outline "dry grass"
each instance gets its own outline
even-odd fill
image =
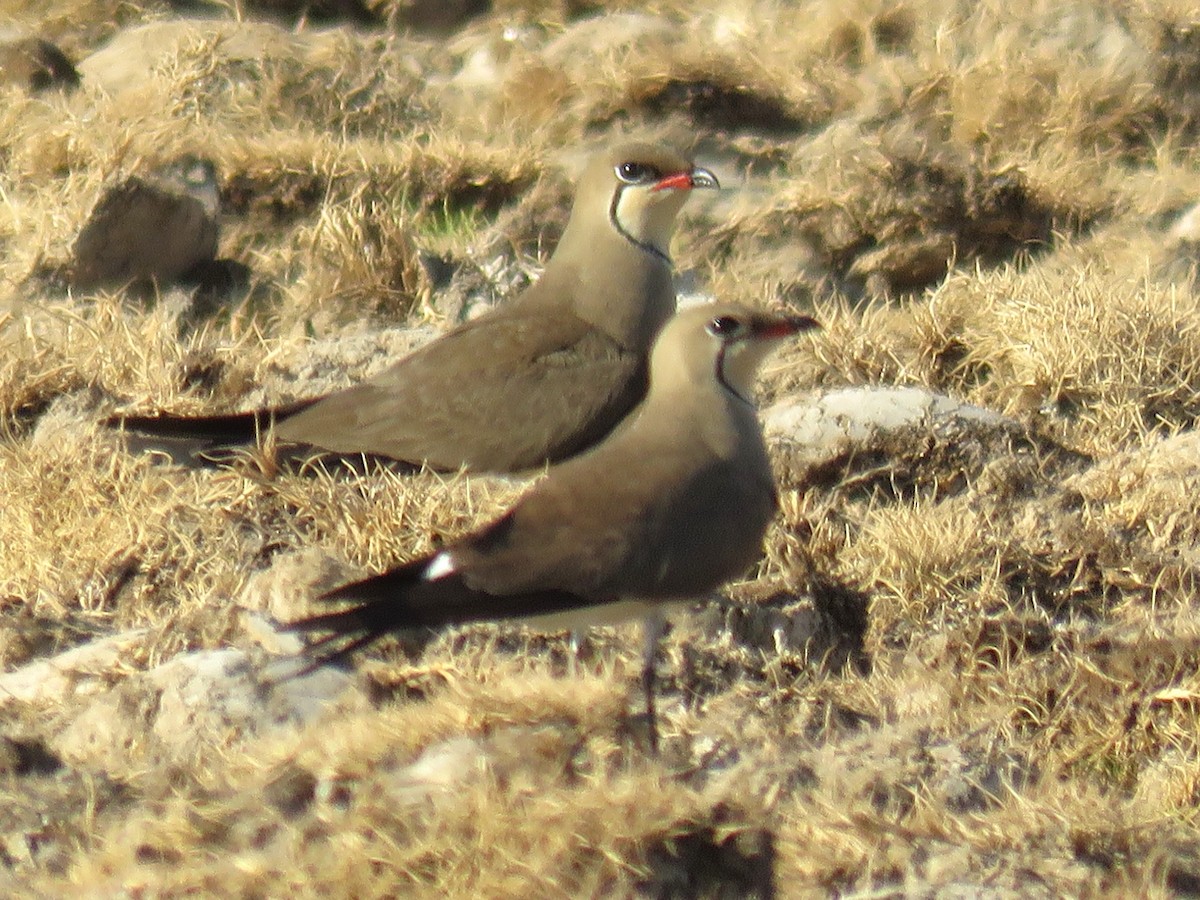
[[[770,896],[970,894],[1128,896],[1200,893],[1197,586],[1200,574],[1200,466],[1192,430],[1200,410],[1200,302],[1195,289],[1195,237],[1170,231],[1200,193],[1196,106],[1200,21],[1189,3],[730,1],[697,14],[692,3],[506,3],[445,38],[358,29],[288,31],[233,19],[180,29],[164,5],[100,1],[0,9],[82,59],[111,37],[151,23],[149,49],[130,43],[106,92],[85,64],[84,89],[65,96],[0,89],[0,601],[6,671],[95,637],[146,628],[113,679],[120,682],[190,649],[253,646],[242,611],[269,606],[254,586],[266,578],[289,610],[303,609],[317,576],[277,574],[314,547],[338,577],[407,559],[494,516],[522,490],[516,483],[428,473],[294,474],[251,462],[236,471],[185,470],[126,453],[95,421],[120,403],[213,411],[298,396],[365,377],[412,343],[409,328],[445,326],[478,298],[504,296],[526,281],[560,233],[573,168],[588,148],[633,131],[688,145],[736,188],[684,215],[676,261],[699,284],[727,297],[815,306],[827,329],[774,364],[762,388],[771,400],[844,384],[921,384],[1015,418],[1024,440],[943,448],[912,434],[883,453],[811,472],[779,460],[784,502],[759,569],[732,590],[735,610],[685,617],[665,643],[663,757],[648,758],[638,735],[634,630],[601,631],[575,674],[561,639],[484,626],[442,636],[414,657],[392,642],[362,660],[361,689],[306,723],[225,735],[185,764],[158,765],[148,746],[131,746],[123,769],[38,766],[32,749],[52,744],[72,709],[3,706],[0,851],[12,893],[100,896]],[[224,194],[221,255],[250,266],[251,288],[228,303],[194,311],[178,290],[149,303],[111,292],[74,296],[30,274],[62,260],[105,183],[185,151],[215,160]],[[821,622],[811,642],[777,647],[769,623]],[[579,6],[613,17],[582,22]]]

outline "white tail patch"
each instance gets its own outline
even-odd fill
[[[433,581],[447,576],[456,571],[457,565],[449,551],[441,551],[426,566],[421,578],[426,581]]]

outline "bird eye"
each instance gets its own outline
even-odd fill
[[[719,316],[714,318],[708,323],[707,328],[708,332],[715,336],[732,336],[741,331],[743,326],[741,321],[735,317],[731,316]]]
[[[627,161],[616,166],[616,175],[622,181],[629,184],[638,184],[658,180],[661,176],[660,172],[652,165],[637,162]]]

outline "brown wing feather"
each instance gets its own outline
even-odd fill
[[[432,555],[329,592],[322,599],[354,602],[354,606],[292,623],[293,630],[334,632],[313,648],[320,660],[340,658],[390,630],[439,628],[468,622],[533,619],[616,603],[624,598],[677,599],[701,595],[748,567],[761,551],[761,537],[775,506],[770,479],[747,479],[731,461],[717,461],[678,478],[680,460],[664,445],[650,445],[639,476],[654,470],[658,479],[613,479],[601,503],[595,495],[596,457],[604,464],[619,464],[623,454],[592,454],[593,463],[562,474],[571,464],[556,470],[552,489],[535,488],[519,505],[492,525],[447,547],[456,569],[430,582],[424,579]],[[350,637],[349,645],[336,636]]]
[[[609,442],[594,452],[555,469],[548,489],[536,488],[504,519],[452,549],[463,582],[473,589],[496,595],[558,591],[602,601],[616,597],[679,598],[704,593],[745,570],[761,553],[761,537],[775,510],[775,495],[768,468],[761,477],[747,477],[744,459],[716,459],[692,440],[680,435],[677,440]],[[598,490],[597,481],[603,474],[604,488]]]
[[[337,393],[286,421],[278,429],[279,438],[343,453],[366,453],[453,469],[465,464],[475,470],[516,471],[567,457],[599,440],[641,399],[646,389],[645,362],[571,314],[494,315],[450,333],[367,382]]]

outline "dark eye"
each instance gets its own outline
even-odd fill
[[[618,178],[625,183],[637,184],[660,180],[661,174],[653,165],[628,161],[617,165],[615,170]]]
[[[732,316],[717,316],[708,323],[707,328],[708,332],[715,336],[729,336],[736,335],[743,327],[742,322],[738,319]]]

